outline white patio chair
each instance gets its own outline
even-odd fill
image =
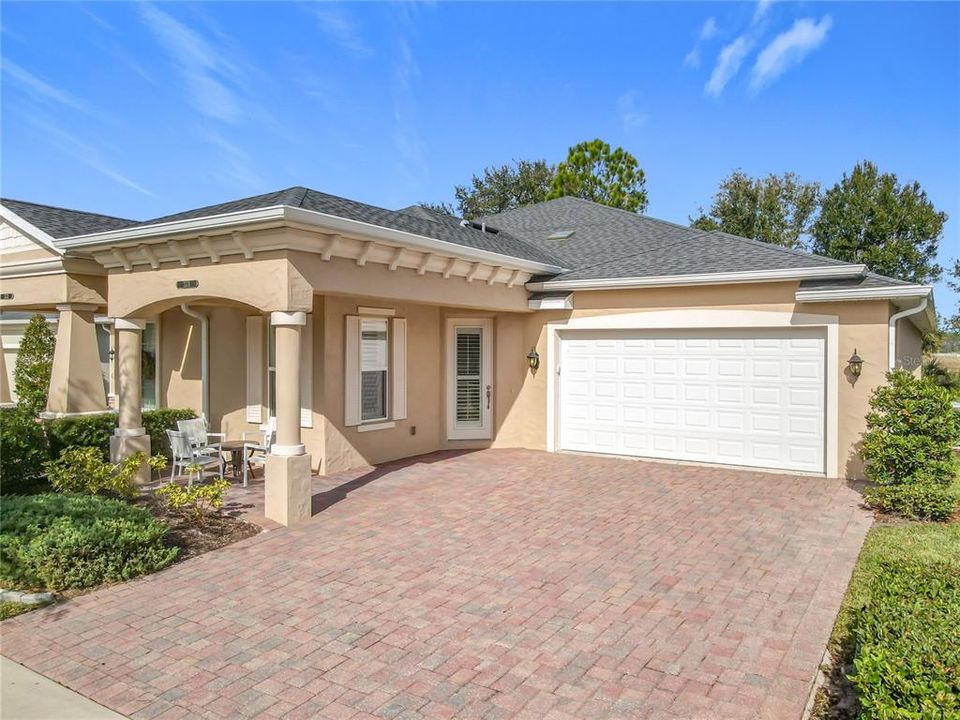
[[[258,432],[242,432],[242,438],[244,445],[243,486],[248,487],[248,472],[252,470],[252,464],[265,465],[266,456],[269,452],[276,429],[276,419],[272,416],[265,425],[260,425]],[[261,443],[247,442],[247,435],[263,437]],[[260,456],[255,454],[261,452]]]
[[[166,430],[169,439],[173,458],[170,481],[174,480],[184,474],[184,470],[194,464],[201,466],[200,481],[204,480],[204,468],[212,464],[217,464],[221,478],[223,474],[223,460],[221,454],[198,454],[193,446],[187,433],[173,430]],[[192,486],[192,474],[188,474],[188,487]]]
[[[206,418],[202,417],[187,420],[181,420],[177,421],[178,430],[187,435],[195,456],[207,456],[215,454],[219,457],[222,453],[221,444],[225,438],[223,433],[209,433]]]

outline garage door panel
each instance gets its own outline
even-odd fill
[[[824,472],[825,342],[822,333],[809,330],[775,330],[679,331],[598,331],[561,337],[560,436],[561,449],[724,463],[767,468]]]

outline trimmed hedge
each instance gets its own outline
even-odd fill
[[[109,458],[110,438],[113,434],[117,421],[116,413],[104,413],[102,414],[67,417],[46,421],[50,447],[50,458],[57,459],[63,450],[72,447],[95,447],[100,449],[105,460]],[[166,433],[166,429],[176,429],[178,420],[196,418],[197,414],[191,409],[164,408],[144,411],[142,417],[145,430],[151,438],[151,454],[161,454],[169,457],[171,451]]]
[[[17,406],[10,408],[0,408],[0,490],[4,495],[27,491],[44,473],[43,463],[49,458],[47,438],[43,424],[36,419],[28,409]]]
[[[853,632],[857,647],[852,679],[859,693],[861,716],[864,720],[879,720],[960,717],[960,567],[957,562],[882,561],[869,587],[869,599],[858,618]]]
[[[164,546],[167,525],[152,517],[148,510],[119,501],[96,496],[46,493],[30,496],[15,496],[4,499],[0,512],[0,584],[7,588],[60,590],[92,587],[102,583],[119,581],[156,571],[170,564],[176,558],[177,548]]]

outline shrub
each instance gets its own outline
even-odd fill
[[[0,484],[3,494],[25,492],[43,473],[43,463],[48,456],[46,436],[43,427],[29,410],[19,406],[0,409]]]
[[[110,491],[125,497],[132,497],[136,491],[134,482],[138,468],[147,459],[152,469],[163,469],[166,465],[166,459],[162,456],[153,456],[148,459],[144,453],[136,453],[116,464],[104,461],[99,450],[93,447],[74,447],[63,451],[58,459],[46,462],[44,466],[52,487],[59,492],[96,494],[103,491]]]
[[[952,408],[947,392],[930,380],[917,378],[901,369],[888,374],[888,385],[877,388],[870,401],[871,411],[866,415],[868,430],[863,439],[861,455],[867,462],[867,473],[870,479],[881,484],[893,484],[911,481],[916,478],[936,480],[946,484],[951,482],[956,471],[956,460],[951,449],[960,439],[960,420]]]
[[[185,509],[193,521],[199,525],[204,525],[207,512],[223,507],[223,494],[229,487],[229,482],[222,478],[217,477],[210,484],[199,484],[188,487],[184,487],[173,482],[157,489],[154,493],[161,497],[170,509]]]
[[[47,430],[50,441],[50,456],[55,459],[66,449],[72,447],[95,447],[99,449],[104,459],[109,459],[110,439],[117,425],[117,414],[111,412],[99,414],[62,418],[47,421]],[[163,408],[143,412],[142,419],[145,430],[151,438],[151,451],[153,455],[160,454],[170,457],[170,447],[166,433],[166,429],[176,429],[176,421],[196,417],[196,413],[188,409]]]
[[[46,318],[38,313],[31,318],[26,327],[21,340],[13,373],[15,390],[18,398],[18,403],[35,416],[46,408],[52,367],[55,342],[55,336]]]
[[[178,551],[163,544],[168,526],[152,517],[147,510],[119,501],[94,496],[46,493],[38,495],[8,498],[0,508],[0,581],[4,586],[26,589],[44,588],[54,590],[90,587],[101,583],[123,580],[158,570],[170,564]]]
[[[941,387],[947,390],[951,398],[956,399],[960,399],[960,373],[952,371],[946,367],[936,359],[932,359],[923,365],[923,375]]]
[[[958,505],[958,494],[956,488],[935,482],[922,481],[910,483],[891,485],[879,485],[864,490],[864,497],[867,504],[882,512],[893,512],[912,519],[943,521],[951,517]]]
[[[856,621],[854,632],[857,649],[852,679],[859,692],[863,720],[904,718],[956,718],[960,713],[960,567],[944,562],[884,561],[869,587],[869,599]]]

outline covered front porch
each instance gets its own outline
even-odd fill
[[[150,238],[134,248],[117,249],[108,239],[90,248],[109,273],[108,314],[114,319],[118,424],[111,448],[115,459],[150,448],[140,415],[143,407],[193,408],[230,441],[272,426],[276,429],[261,473],[244,494],[262,497],[264,516],[286,526],[311,516],[312,478],[440,450],[491,446],[512,412],[514,401],[528,377],[527,353],[538,341],[542,328],[531,320],[524,283],[532,271],[426,250],[336,234],[309,234],[286,227],[197,237]],[[149,335],[151,350],[144,353],[144,334]]]

